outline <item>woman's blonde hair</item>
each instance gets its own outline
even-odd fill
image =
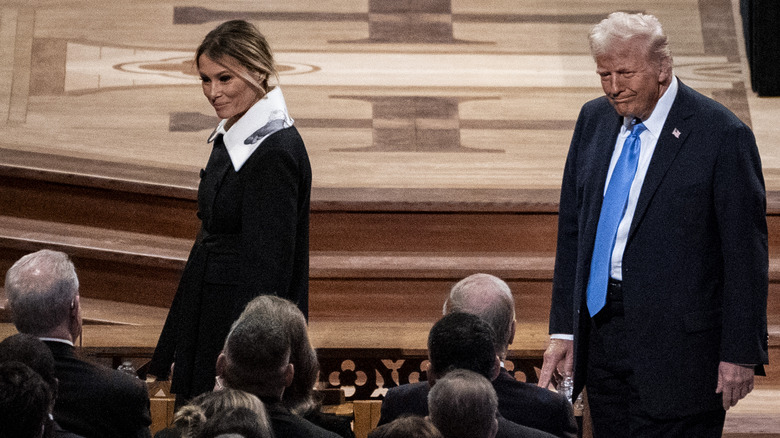
[[[195,60],[198,69],[200,56],[204,55],[216,62],[227,56],[234,59],[251,73],[255,73],[261,77],[260,84],[263,92],[269,91],[268,82],[270,76],[278,77],[273,55],[267,40],[255,26],[245,20],[231,20],[221,24],[207,34],[196,51]]]

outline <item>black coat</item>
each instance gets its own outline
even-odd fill
[[[176,362],[171,391],[187,400],[213,388],[216,360],[231,325],[249,301],[260,294],[272,294],[294,301],[306,316],[308,307],[309,231],[309,212],[311,181],[311,169],[305,146],[295,126],[276,132],[263,141],[239,170],[235,171],[223,144],[221,136],[217,138],[206,169],[202,171],[198,194],[198,215],[203,225],[190,254],[148,372],[160,378],[167,378],[171,363]]]

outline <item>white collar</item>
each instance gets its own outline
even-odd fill
[[[280,87],[276,86],[254,105],[226,131],[224,127],[228,119],[222,120],[207,141],[212,142],[217,135],[223,134],[223,140],[236,172],[239,170],[252,154],[267,137],[279,130],[293,126],[294,120],[289,116],[283,95]]]
[[[38,338],[42,341],[57,342],[67,344],[71,346],[72,347],[74,347],[74,343],[71,341],[66,339],[60,338],[44,337],[40,337]]]

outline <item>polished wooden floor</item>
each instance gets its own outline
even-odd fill
[[[779,98],[758,98],[750,91],[737,15],[732,0],[673,0],[639,3],[622,0],[515,1],[431,0],[412,2],[365,0],[226,2],[151,0],[0,0],[0,152],[21,151],[140,165],[147,170],[141,178],[165,180],[167,170],[191,172],[180,184],[194,186],[210,149],[205,140],[215,123],[214,113],[202,95],[192,68],[192,53],[202,36],[222,20],[243,17],[256,23],[269,38],[281,69],[280,81],[291,112],[306,141],[314,171],[315,198],[357,195],[348,189],[373,189],[372,197],[394,189],[426,189],[435,200],[481,189],[480,196],[529,196],[534,193],[555,202],[572,128],[581,104],[601,94],[585,37],[590,27],[612,10],[641,10],[659,16],[670,37],[679,79],[727,105],[754,129],[762,155],[768,189],[780,190]]]
[[[761,153],[771,212],[780,210],[780,98],[759,98],[750,90],[737,0],[664,0],[660,1],[594,0],[422,0],[418,1],[352,0],[175,1],[163,0],[0,0],[0,165],[60,172],[66,180],[87,173],[91,178],[124,179],[192,193],[210,150],[206,138],[217,122],[192,70],[192,52],[205,34],[223,19],[244,18],[257,24],[273,46],[280,69],[280,82],[292,115],[307,144],[313,168],[314,203],[357,200],[409,205],[447,202],[500,205],[533,204],[541,211],[555,212],[565,153],[580,105],[602,94],[585,39],[589,28],[613,10],[643,11],[659,16],[670,38],[678,78],[724,104],[753,128]],[[727,433],[780,434],[780,392],[768,387],[744,400],[728,417]]]

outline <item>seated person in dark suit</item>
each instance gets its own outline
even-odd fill
[[[40,337],[52,352],[55,360],[55,370],[59,385],[54,411],[54,418],[65,429],[88,438],[143,438],[150,437],[151,418],[149,409],[150,403],[145,383],[122,372],[80,360],[76,356],[74,341],[81,335],[82,323],[79,296],[79,283],[73,264],[65,253],[48,250],[42,250],[22,257],[8,271],[5,278],[5,289],[12,320],[18,331]]]
[[[427,398],[431,386],[435,385],[435,381],[455,369],[464,369],[476,372],[492,381],[499,373],[499,360],[495,352],[493,330],[487,323],[476,315],[465,313],[451,313],[446,315],[433,326],[428,336],[428,353],[429,357],[428,382],[421,382],[403,385],[389,389],[382,404],[379,425],[386,424],[405,414],[427,416],[429,412]],[[510,437],[554,437],[549,433],[510,422],[499,414],[497,438]]]
[[[38,374],[49,387],[52,395],[51,403],[47,412],[47,420],[45,424],[44,436],[48,438],[82,438],[82,437],[64,430],[51,416],[57,396],[58,388],[58,382],[55,376],[55,363],[53,355],[46,345],[36,337],[28,334],[17,333],[0,342],[0,364],[13,361],[25,364]]]
[[[43,438],[44,427],[48,418],[51,402],[53,398],[50,387],[40,376],[27,366],[19,362],[11,361],[0,364],[0,423],[2,427],[0,431],[0,437],[6,438]]]
[[[577,436],[578,429],[571,404],[564,396],[537,385],[515,380],[503,365],[509,348],[514,339],[516,327],[515,312],[515,303],[510,287],[502,280],[490,274],[473,274],[454,285],[444,306],[444,313],[455,312],[463,312],[475,314],[490,324],[496,335],[495,348],[502,365],[498,377],[492,382],[499,401],[499,411],[502,416],[515,423],[542,430],[563,438],[572,438]]]
[[[238,389],[254,394],[265,403],[274,433],[277,438],[341,438],[337,434],[326,430],[299,416],[292,413],[282,400],[283,392],[293,384],[296,368],[291,362],[291,339],[289,325],[290,315],[301,315],[295,317],[295,321],[304,321],[300,312],[295,305],[285,299],[270,295],[261,295],[250,302],[231,328],[216,364],[217,386]]]
[[[350,419],[321,411],[322,407],[319,396],[314,390],[320,371],[317,355],[309,340],[307,324],[304,316],[297,306],[292,306],[286,301],[277,301],[272,303],[261,300],[247,306],[245,312],[253,312],[253,306],[268,307],[273,305],[273,310],[279,313],[279,317],[285,324],[285,331],[289,337],[291,349],[289,361],[293,365],[295,373],[292,383],[283,393],[282,402],[291,412],[325,429],[336,433],[344,438],[354,438]],[[261,308],[258,312],[268,311]]]
[[[439,430],[445,438],[494,438],[498,430],[498,422],[496,416],[498,412],[498,399],[490,381],[483,376],[471,371],[463,369],[458,369],[449,372],[432,387],[428,395],[429,419]]]
[[[412,415],[400,417],[389,423],[377,427],[370,432],[367,438],[444,438],[437,428],[430,422],[428,418]]]

